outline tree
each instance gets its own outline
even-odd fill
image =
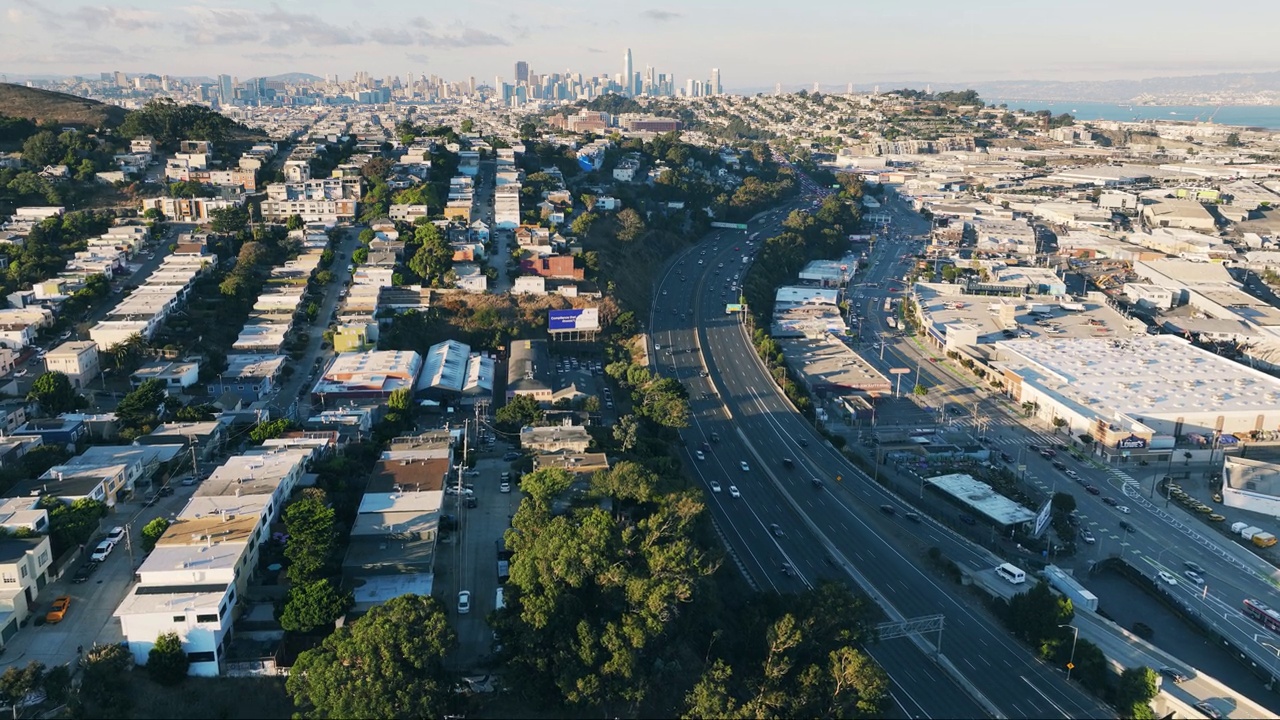
[[[1069,514],[1075,511],[1077,507],[1077,503],[1075,497],[1069,493],[1061,492],[1054,492],[1052,500],[1052,505],[1054,509],[1065,514]]]
[[[646,230],[644,220],[634,208],[625,208],[616,215],[618,225],[617,238],[623,242],[630,242],[639,238]]]
[[[164,517],[157,517],[146,524],[141,531],[141,542],[144,553],[151,552],[170,525],[170,521]]]
[[[28,695],[41,688],[45,673],[45,666],[37,661],[33,661],[23,667],[11,666],[0,675],[0,695],[8,704],[14,708],[13,716],[17,718],[22,702]]]
[[[43,410],[50,415],[57,415],[75,410],[78,404],[78,397],[68,377],[63,372],[45,372],[34,381],[28,399],[37,401]]]
[[[71,669],[64,664],[48,669],[41,681],[41,689],[45,691],[46,698],[49,702],[60,706],[66,702],[71,686]]]
[[[161,633],[148,654],[148,661],[145,667],[152,679],[160,685],[171,686],[181,683],[188,675],[190,661],[182,646],[181,640],[175,632]]]
[[[573,481],[573,477],[565,470],[561,468],[546,468],[524,475],[520,481],[520,487],[534,502],[548,507],[553,499],[568,490]]]
[[[470,118],[466,118],[461,121],[459,129],[460,133],[471,133],[474,128],[474,121]]]
[[[133,656],[127,648],[117,643],[104,645],[94,645],[81,657],[80,664],[82,672],[80,687],[80,695],[97,710],[126,707],[132,700],[126,683],[127,673],[134,665]]]
[[[628,414],[619,417],[617,422],[614,426],[612,432],[614,440],[619,443],[619,448],[625,452],[629,452],[635,447],[638,440],[639,425],[634,415]]]
[[[456,643],[456,635],[450,626],[443,605],[435,598],[411,594],[396,597],[327,637],[320,647],[299,654],[285,686],[303,717],[322,718],[365,717],[388,718],[437,717],[444,715],[451,695],[451,683],[442,660]]]
[[[59,164],[64,155],[65,150],[57,136],[51,131],[41,131],[23,141],[22,150],[23,159],[29,164],[39,169],[52,164]]]
[[[358,235],[358,239],[361,244],[366,246],[374,240],[377,236],[376,232],[370,228],[363,228]]]
[[[390,411],[406,414],[410,413],[412,409],[412,390],[408,388],[396,389],[391,393],[388,399],[388,407]]]
[[[511,428],[518,428],[535,424],[543,419],[544,414],[537,401],[533,396],[521,394],[516,396],[496,412],[495,419],[498,423]]]
[[[116,415],[120,423],[124,427],[141,429],[148,433],[159,421],[159,414],[163,411],[167,395],[164,384],[154,378],[140,384],[138,388],[125,395],[117,406]]]
[[[280,618],[281,626],[288,631],[308,633],[320,628],[331,627],[335,621],[349,610],[353,603],[352,596],[348,593],[342,593],[328,578],[311,582],[292,585],[288,591]]]
[[[1158,691],[1158,676],[1151,668],[1144,666],[1133,668],[1126,668],[1121,675],[1115,693],[1116,706],[1124,717],[1135,718],[1152,718],[1154,715],[1149,705],[1151,699],[1155,697]]]
[[[235,206],[231,207],[216,209],[210,212],[211,223],[210,227],[213,232],[228,235],[239,233],[247,227],[250,219],[248,210],[242,207]]]
[[[592,226],[597,220],[598,216],[592,212],[585,212],[577,217],[571,222],[570,227],[571,232],[575,235],[585,237],[589,233]]]
[[[256,443],[261,444],[267,440],[281,437],[292,428],[293,422],[286,418],[281,418],[275,420],[259,423],[253,426],[249,434],[251,440]]]
[[[422,278],[424,282],[441,281],[444,275],[452,266],[453,250],[445,239],[433,225],[420,226],[415,234],[415,240],[421,238],[421,245],[408,262],[409,269]],[[428,228],[435,232],[422,232]]]
[[[300,214],[294,214],[289,216],[287,220],[286,229],[290,231],[299,230],[305,226],[305,222]]]
[[[368,262],[369,250],[367,247],[361,247],[354,250],[352,254],[352,261],[354,265],[363,265]]]
[[[913,389],[913,394],[919,397],[927,396],[928,392],[928,388],[922,384],[917,383]]]
[[[318,579],[323,575],[334,558],[337,549],[336,522],[336,512],[323,499],[303,496],[286,507],[284,515],[288,538],[284,553],[290,564],[287,573],[291,582],[301,584]]]
[[[1238,133],[1229,133],[1225,139],[1225,145],[1229,147],[1240,147],[1242,144],[1240,137]]]
[[[728,689],[733,672],[731,667],[722,659],[718,659],[704,673],[684,699],[688,710],[681,716],[686,720],[699,720],[703,718],[728,718],[737,717],[737,703]]]
[[[583,410],[589,413],[597,413],[600,411],[601,405],[599,397],[593,395],[586,398],[583,403]]]

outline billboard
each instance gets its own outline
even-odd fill
[[[1039,538],[1048,524],[1051,516],[1051,510],[1052,498],[1049,498],[1043,506],[1035,519],[1035,523],[1033,533],[1033,537]]]
[[[745,308],[745,306],[741,304],[735,304],[731,303],[726,305],[726,314],[730,314],[743,311]]]
[[[598,308],[583,308],[581,309],[559,310],[551,310],[549,314],[549,324],[548,328],[550,332],[589,331],[599,330],[599,319]]]

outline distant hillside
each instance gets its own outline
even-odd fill
[[[11,117],[31,119],[38,124],[51,123],[63,126],[78,126],[94,128],[119,126],[128,112],[123,108],[72,95],[0,82],[0,114]]]
[[[312,74],[301,72],[290,72],[271,76],[264,78],[267,80],[288,83],[311,82],[315,82],[324,81],[323,77],[316,76]]]
[[[1026,80],[1020,81],[971,82],[963,86],[977,89],[983,98],[1011,98],[1059,101],[1134,102],[1146,98],[1156,99],[1169,97],[1184,98],[1191,96],[1244,96],[1280,93],[1280,72],[1257,72],[1171,77],[1156,77],[1137,80],[1083,81],[1064,82]]]

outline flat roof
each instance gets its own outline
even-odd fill
[[[229,587],[229,583],[182,586],[135,586],[132,592],[122,601],[113,614],[116,617],[164,612],[181,612],[205,610],[217,610]]]
[[[892,388],[891,381],[867,362],[844,343],[829,339],[783,339],[778,344],[790,366],[807,377],[810,383],[819,387],[843,388],[868,392],[889,392]]]
[[[374,606],[383,604],[396,597],[407,594],[414,594],[429,596],[433,593],[433,573],[408,573],[376,576],[359,576],[352,592],[356,610],[366,610]]]
[[[925,479],[925,483],[933,486],[978,513],[982,514],[994,523],[1005,526],[1027,522],[1035,519],[1036,514],[997,492],[989,485],[974,478],[967,474],[957,473]]]
[[[259,525],[260,513],[236,514],[233,510],[229,512],[205,515],[201,517],[177,517],[157,542],[157,547],[183,546],[230,543],[247,543]]]
[[[267,454],[235,456],[230,457],[205,480],[198,486],[197,495],[260,494],[273,494],[285,477],[310,458],[311,451],[306,449],[282,448]]]

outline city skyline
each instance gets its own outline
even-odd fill
[[[1052,22],[1029,28],[1020,13],[975,15],[971,9],[935,1],[904,8],[873,6],[852,8],[814,0],[789,5],[785,14],[757,0],[731,4],[715,1],[692,7],[601,7],[576,0],[554,5],[538,2],[522,5],[518,12],[488,1],[434,11],[429,20],[409,3],[391,2],[357,10],[325,2],[307,5],[291,0],[262,9],[244,0],[179,8],[154,0],[139,0],[128,6],[97,6],[59,0],[17,0],[0,23],[0,72],[13,76],[90,75],[108,71],[213,77],[225,73],[247,78],[293,72],[345,76],[364,70],[375,76],[403,75],[406,70],[448,78],[511,76],[514,61],[525,60],[539,73],[568,72],[615,75],[620,72],[619,54],[631,47],[637,67],[652,66],[682,83],[687,77],[705,80],[714,67],[733,79],[723,90],[879,82],[905,80],[955,83],[1013,79],[1096,80],[1275,69],[1266,30],[1280,22],[1280,7],[1260,2],[1240,2],[1238,10],[1252,21],[1216,29],[1192,9],[1137,2],[1121,5],[1084,0]]]

